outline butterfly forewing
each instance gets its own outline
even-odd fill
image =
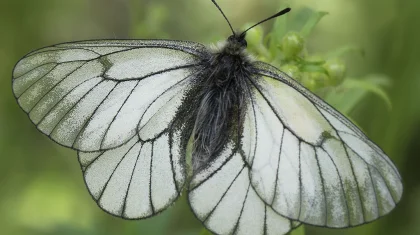
[[[400,176],[387,156],[356,127],[334,109],[279,71],[262,63],[256,63],[255,77],[250,78],[251,87],[249,94],[251,103],[247,107],[242,138],[242,148],[246,162],[250,167],[250,179],[253,187],[262,200],[278,213],[291,219],[310,224],[331,227],[347,227],[366,223],[390,212],[402,196],[402,185]]]
[[[154,138],[167,128],[181,102],[183,96],[188,89],[188,79],[192,78],[197,64],[204,50],[202,45],[190,42],[158,40],[144,40],[130,41],[126,40],[108,41],[104,40],[61,44],[36,51],[29,54],[16,64],[13,74],[13,90],[19,104],[41,131],[60,144],[65,146],[84,151],[93,151],[104,150],[117,147],[131,139],[138,132],[146,139]],[[153,121],[162,123],[160,125],[154,124],[152,129],[148,124]],[[162,119],[152,119],[157,115]]]

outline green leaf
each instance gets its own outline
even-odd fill
[[[326,94],[324,100],[342,113],[348,115],[354,108],[365,96],[368,92],[358,89],[347,90],[345,89],[346,79],[343,84],[339,87],[332,90]]]
[[[366,77],[367,81],[368,80],[374,84],[379,85],[377,86],[391,87],[392,83],[392,80],[388,77],[381,74],[371,74]]]
[[[358,88],[375,94],[381,98],[385,103],[386,104],[388,109],[391,110],[392,108],[392,104],[390,99],[386,92],[382,89],[380,85],[374,83],[372,80],[368,79],[358,80],[360,79],[348,79],[347,82],[347,86],[350,88]]]
[[[328,14],[328,12],[320,11],[315,13],[311,16],[311,17],[303,27],[300,33],[302,37],[307,38],[311,33],[316,26],[322,18]]]
[[[305,229],[303,225],[300,226],[296,229],[292,231],[291,231],[290,235],[305,235]]]
[[[374,93],[383,99],[389,110],[392,107],[391,102],[388,96],[382,87],[390,85],[390,78],[380,75],[371,75],[362,79],[345,79],[342,85],[336,88],[330,90],[325,96],[325,100],[341,112],[345,114],[349,114],[358,103],[370,93]]]

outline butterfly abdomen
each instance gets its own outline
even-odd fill
[[[222,53],[218,53],[205,62],[208,69],[203,70],[199,77],[200,81],[200,89],[198,101],[198,105],[193,136],[194,138],[192,161],[194,172],[203,168],[221,152],[226,145],[228,141],[236,136],[236,133],[232,133],[233,127],[237,126],[241,121],[240,119],[244,104],[243,90],[246,82],[244,76],[247,76],[246,68],[241,57]]]

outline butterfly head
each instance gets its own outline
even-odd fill
[[[246,33],[249,30],[267,21],[288,13],[291,9],[290,8],[286,8],[282,10],[274,15],[267,18],[253,25],[241,33],[237,34],[234,30],[231,24],[226,16],[218,5],[215,1],[216,0],[212,0],[212,1],[219,10],[223,16],[226,20],[233,34],[233,35],[228,38],[226,46],[223,48],[223,52],[230,54],[235,55],[241,54],[247,46],[247,43],[245,39]]]
[[[230,54],[239,54],[244,50],[245,50],[247,46],[247,42],[245,39],[245,35],[244,33],[242,34],[235,34],[228,37],[224,50]]]

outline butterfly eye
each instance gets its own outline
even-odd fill
[[[246,47],[248,46],[246,45],[248,45],[246,40],[244,38],[241,42],[240,40],[241,46]]]
[[[236,35],[232,35],[228,37],[228,42],[233,42],[237,41],[236,37],[234,36]]]
[[[236,35],[232,35],[228,37],[228,42],[240,47],[241,48],[246,48],[248,44],[247,45],[247,41],[245,39],[245,35],[242,35],[242,34],[238,36]]]

